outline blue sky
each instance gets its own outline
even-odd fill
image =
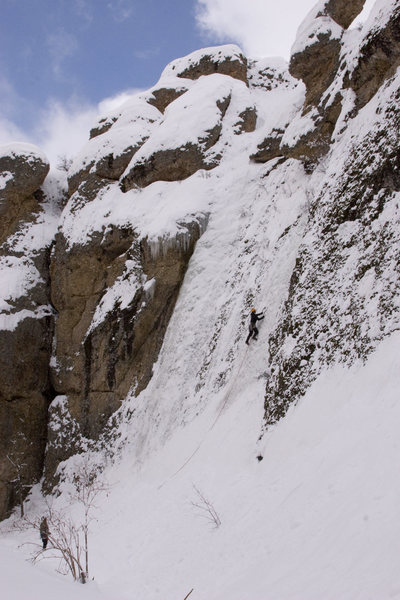
[[[17,125],[27,126],[33,117],[31,113],[38,106],[43,106],[48,98],[81,98],[93,103],[128,88],[146,88],[154,84],[164,66],[173,59],[201,47],[204,41],[195,25],[195,2],[188,0],[175,0],[171,1],[149,0],[144,1],[110,0],[2,0],[0,32],[0,67],[2,75],[11,84],[17,97],[28,101],[22,112],[15,106],[14,119]]]
[[[224,43],[238,43],[248,56],[284,56],[288,58],[298,25],[315,4],[315,0],[222,0],[1,0],[0,39],[0,144],[14,140],[35,142],[49,153],[71,154],[71,147],[78,151],[97,115],[122,99],[132,90],[145,89],[155,84],[167,63],[202,47]]]

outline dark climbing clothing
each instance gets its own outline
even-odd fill
[[[43,546],[43,549],[46,549],[48,541],[49,531],[48,523],[46,518],[43,518],[40,524],[40,526],[39,531]]]
[[[251,337],[256,340],[259,332],[257,327],[256,326],[257,321],[264,319],[264,316],[262,312],[260,313],[252,312],[250,317],[249,332],[248,336],[246,340],[246,344],[248,344]]]

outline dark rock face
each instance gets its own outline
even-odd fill
[[[205,161],[204,152],[206,150],[216,143],[222,127],[218,126],[211,131],[209,137],[204,140],[204,146],[188,143],[179,148],[154,152],[149,159],[137,163],[131,170],[122,180],[121,185],[121,189],[125,192],[137,186],[142,188],[147,186],[156,181],[179,181],[188,178],[200,169],[204,169],[209,170],[216,165]]]
[[[362,10],[366,0],[353,0],[349,2],[348,0],[327,0],[325,7],[321,14],[326,14],[336,21],[339,25],[345,29],[347,29]]]
[[[398,152],[398,131],[400,124],[399,91],[395,89],[388,104],[385,98],[382,106],[377,106],[376,113],[382,116],[378,126],[371,125],[372,131],[356,142],[337,175],[337,180],[326,187],[312,205],[307,240],[301,247],[292,277],[287,301],[281,322],[270,339],[271,376],[266,389],[265,408],[266,424],[272,424],[284,416],[290,404],[302,396],[324,366],[340,363],[349,365],[357,359],[365,359],[383,338],[398,328],[400,317],[396,294],[400,284],[400,256],[399,215],[394,194],[400,190],[400,164]]]
[[[48,246],[22,255],[22,251],[14,251],[12,237],[21,236],[25,228],[34,223],[42,211],[43,194],[39,189],[50,167],[40,154],[24,146],[12,145],[17,149],[0,158],[0,170],[9,177],[4,188],[0,192],[0,259],[18,269],[21,261],[25,266],[38,275],[38,281],[20,296],[7,298],[8,309],[2,313],[5,324],[0,331],[0,518],[7,516],[10,510],[26,496],[31,485],[40,479],[43,467],[47,428],[47,410],[52,394],[49,378],[49,372],[53,327],[53,318],[49,307]]]
[[[356,92],[358,109],[362,108],[372,98],[384,81],[393,76],[400,64],[400,8],[397,8],[394,12],[386,25],[381,29],[377,29],[371,32],[364,41],[357,64],[354,70],[347,79],[346,85],[350,87]]]
[[[235,126],[235,133],[238,134],[244,133],[249,133],[255,131],[256,127],[257,119],[257,112],[255,107],[249,107],[243,111],[239,115],[239,119]]]
[[[162,88],[152,91],[152,95],[148,100],[149,103],[156,107],[159,111],[163,113],[168,105],[179,97],[188,90],[184,86],[179,88]]]
[[[238,54],[238,56],[228,56],[208,55],[204,54],[197,60],[193,60],[191,65],[175,74],[179,77],[195,80],[202,76],[217,73],[229,76],[242,81],[248,84],[247,75],[247,60],[242,54]]]
[[[110,118],[106,118],[106,117],[99,120],[98,125],[90,130],[90,139],[96,137],[105,133],[112,127],[113,123],[117,121],[117,117]]]
[[[40,155],[26,151],[22,148],[20,153],[14,152],[4,156],[0,156],[0,173],[9,174],[2,189],[0,189],[0,242],[4,242],[7,238],[17,230],[20,222],[29,219],[33,213],[39,209],[39,198],[35,193],[39,188],[43,182],[49,170],[49,165]]]
[[[0,413],[0,518],[4,518],[20,499],[20,492],[24,498],[29,490],[29,486],[39,481],[42,473],[47,435],[47,411],[52,395],[48,377],[53,328],[52,317],[41,319],[24,319],[14,331],[0,331],[0,370],[1,374]],[[26,486],[21,491],[19,486]]]

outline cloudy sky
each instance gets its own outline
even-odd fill
[[[33,142],[41,146],[52,160],[58,155],[77,151],[87,138],[87,133],[96,117],[125,97],[127,93],[154,85],[168,62],[202,47],[224,43],[238,43],[248,56],[289,56],[298,25],[314,5],[316,0],[185,0],[1,0],[0,39],[0,144],[16,140]]]

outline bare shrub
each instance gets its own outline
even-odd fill
[[[46,516],[48,524],[48,536],[49,548],[43,548],[38,544],[32,544],[36,547],[31,556],[33,563],[43,559],[60,559],[58,571],[65,574],[70,573],[74,580],[86,583],[89,577],[89,533],[90,525],[94,518],[93,513],[97,507],[95,502],[99,494],[108,490],[109,486],[99,475],[98,467],[85,456],[74,472],[68,483],[72,483],[72,491],[70,492],[71,504],[81,508],[81,517],[79,522],[70,515],[66,514],[65,510],[54,510],[48,501]],[[32,527],[40,533],[41,517],[30,519],[25,517],[23,522]]]
[[[221,524],[221,520],[214,506],[210,500],[208,500],[200,489],[194,485],[193,486],[196,496],[196,500],[191,502],[191,505],[195,508],[197,512],[201,517],[206,519],[214,528],[219,528]]]

